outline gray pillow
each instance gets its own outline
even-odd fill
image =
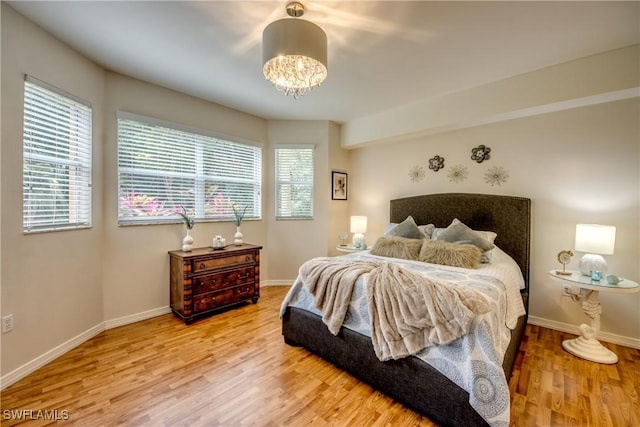
[[[475,245],[483,252],[493,249],[495,246],[481,235],[461,222],[456,224],[452,224],[437,235],[436,239],[449,242],[462,244],[467,243]]]
[[[386,231],[384,237],[395,236],[416,239],[421,239],[425,237],[416,224],[412,216],[408,216],[404,221]]]
[[[382,256],[389,257],[413,260],[417,259],[422,246],[422,240],[393,236],[389,236],[387,237],[379,237],[370,251],[371,254]]]

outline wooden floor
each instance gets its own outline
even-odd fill
[[[59,418],[58,425],[99,426],[299,426],[312,424],[320,426],[429,426],[431,422],[301,348],[290,347],[282,341],[278,311],[287,287],[266,287],[257,305],[248,304],[186,326],[171,314],[106,331],[4,390],[1,395],[2,425],[52,425],[56,423],[40,419],[24,423],[24,418]],[[512,426],[640,426],[640,350],[606,344],[621,357],[617,365],[600,365],[575,358],[561,350],[560,342],[571,335],[528,325],[511,383]]]

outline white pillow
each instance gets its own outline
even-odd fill
[[[434,224],[427,224],[425,225],[419,225],[418,227],[420,231],[424,234],[427,239],[432,239],[432,235],[435,229],[435,228]]]

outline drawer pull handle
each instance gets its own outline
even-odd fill
[[[249,293],[250,289],[250,288],[246,287],[248,288],[241,289],[237,289],[237,294],[241,295],[244,294]]]
[[[245,261],[252,261],[252,257],[249,255],[248,254],[245,258]]]
[[[199,264],[199,268],[201,269],[205,269],[206,267],[205,262],[204,264],[203,262]]]
[[[202,280],[201,285],[206,286],[215,284],[216,280],[217,279],[212,279],[207,281],[203,281]]]
[[[246,274],[241,276],[242,275],[238,275],[237,278],[239,280],[245,279],[249,277],[249,273]]]

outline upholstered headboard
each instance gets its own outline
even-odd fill
[[[525,291],[529,291],[531,200],[527,198],[507,196],[460,193],[442,193],[391,200],[390,205],[390,222],[400,223],[410,214],[418,225],[427,224],[433,224],[437,227],[448,227],[453,219],[457,218],[472,229],[478,230],[493,231],[498,233],[494,243],[507,253],[517,262],[521,269],[525,280]]]

